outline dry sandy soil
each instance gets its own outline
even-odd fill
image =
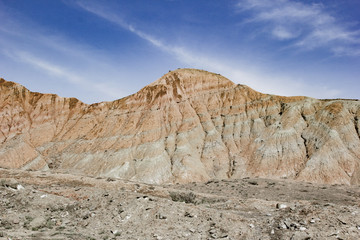
[[[192,183],[184,185],[151,185],[111,178],[94,178],[57,173],[0,169],[0,239],[206,239],[360,239],[360,190],[358,186],[333,185],[322,185],[284,180],[252,179],[228,180],[215,180],[204,183]]]

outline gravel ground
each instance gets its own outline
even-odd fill
[[[204,183],[153,185],[109,178],[95,178],[59,173],[0,169],[0,239],[176,239],[350,239],[360,239],[360,190],[358,186],[331,185],[322,185],[284,180],[252,179],[224,180],[215,180]]]

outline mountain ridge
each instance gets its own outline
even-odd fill
[[[97,176],[117,177],[151,183],[205,181],[215,178],[221,179],[251,177],[287,178],[304,181],[327,183],[359,184],[360,140],[359,130],[360,106],[359,102],[350,100],[320,100],[301,96],[293,97],[285,97],[260,93],[244,85],[235,84],[221,75],[194,69],[179,69],[170,72],[130,96],[110,102],[104,102],[88,105],[74,98],[63,98],[53,94],[43,94],[31,92],[19,84],[0,80],[1,95],[0,116],[0,167],[8,168],[37,169],[69,172]]]

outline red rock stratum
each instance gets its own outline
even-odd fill
[[[97,176],[116,177],[150,183],[163,183],[205,181],[215,178],[219,179],[253,177],[276,178],[284,178],[321,183],[360,184],[360,121],[360,102],[355,100],[321,100],[305,97],[284,97],[259,93],[244,85],[237,85],[220,75],[195,69],[180,69],[170,72],[133,95],[114,101],[87,105],[74,98],[63,98],[53,94],[35,93],[16,83],[0,80],[0,167],[39,170],[50,170]]]

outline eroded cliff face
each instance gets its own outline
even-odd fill
[[[283,97],[259,93],[244,85],[237,85],[217,74],[193,69],[180,69],[168,73],[153,83],[145,87],[135,94],[116,101],[87,105],[75,99],[62,98],[55,95],[30,92],[22,86],[2,79],[0,83],[0,167],[7,168],[38,169],[51,169],[95,176],[117,177],[152,183],[206,181],[213,178],[236,178],[251,177],[284,178],[323,183],[359,184],[360,176],[360,139],[359,134],[360,102],[348,100],[320,100],[304,97]]]

